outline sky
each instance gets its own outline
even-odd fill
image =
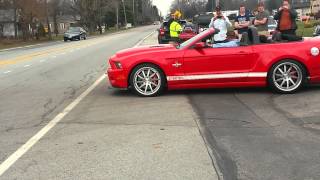
[[[153,4],[156,5],[161,12],[162,16],[166,15],[169,12],[171,4],[174,1],[172,0],[153,0]]]

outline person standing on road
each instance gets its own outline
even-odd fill
[[[244,5],[240,5],[239,14],[236,18],[235,21],[235,32],[237,36],[238,36],[240,40],[241,38],[242,33],[247,32],[248,32],[248,28],[250,24],[250,20],[249,16],[246,12],[246,9]]]
[[[178,20],[180,19],[181,15],[181,13],[177,11],[174,14],[174,18],[170,25],[170,32],[171,42],[177,43],[181,42],[179,40],[179,35],[182,31],[182,27],[179,23]]]
[[[282,5],[279,9],[277,13],[275,14],[274,19],[278,21],[277,30],[281,32],[281,35],[296,35],[297,23],[296,25],[297,12],[293,9],[291,8],[288,0],[284,0]]]
[[[266,10],[265,12],[264,3],[262,2],[260,2],[258,6],[258,12],[256,16],[255,17],[254,24],[258,31],[258,33],[259,35],[268,36],[270,35],[268,31],[268,20],[269,14]]]
[[[219,29],[219,33],[214,35],[214,43],[224,43],[228,42],[227,37],[228,28],[233,26],[232,25],[231,22],[230,22],[228,17],[227,17],[222,14],[221,7],[219,6],[218,5],[215,9],[216,14],[215,12],[213,19],[212,17],[211,21],[209,25],[209,28],[214,28]]]

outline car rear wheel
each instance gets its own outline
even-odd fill
[[[142,64],[135,67],[130,76],[130,84],[131,88],[134,92],[140,96],[148,97],[157,96],[161,94],[165,88],[166,81],[165,78],[164,74],[161,69],[160,69],[156,66],[152,64]]]
[[[306,71],[304,67],[299,63],[295,61],[291,60],[283,60],[273,65],[269,73],[268,74],[268,78],[269,84],[274,91],[281,93],[293,93],[297,91],[303,87],[305,83],[306,77]]]

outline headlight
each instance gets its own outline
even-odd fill
[[[122,66],[120,62],[117,61],[115,62],[114,63],[117,69],[122,69]]]

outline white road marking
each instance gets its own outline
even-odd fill
[[[105,74],[99,78],[85,91],[70,104],[61,112],[37,133],[32,137],[24,144],[12,154],[3,162],[0,165],[0,177],[18,160],[33,146],[44,136],[54,127],[70,112],[93,90],[106,78]]]
[[[2,73],[6,74],[11,73],[13,71],[8,70],[10,71],[6,71]]]
[[[58,56],[51,56],[52,58],[56,58]]]
[[[154,31],[139,41],[134,47],[138,47],[139,46],[148,38],[156,32],[157,31]]]
[[[23,66],[25,67],[30,67],[32,65],[28,64],[26,65]]]
[[[73,50],[68,51],[71,53],[75,51]]]
[[[43,59],[38,62],[42,62],[41,63],[46,61],[48,59]]]
[[[5,171],[9,168],[20,158],[34,145],[45,135],[54,127],[70,112],[98,85],[106,78],[106,75],[102,75],[99,79],[95,81],[93,85],[92,85],[84,92],[78,97],[70,104],[60,113],[45,126],[36,134],[32,137],[24,144],[17,150],[6,159],[0,166],[0,176],[2,176]]]

